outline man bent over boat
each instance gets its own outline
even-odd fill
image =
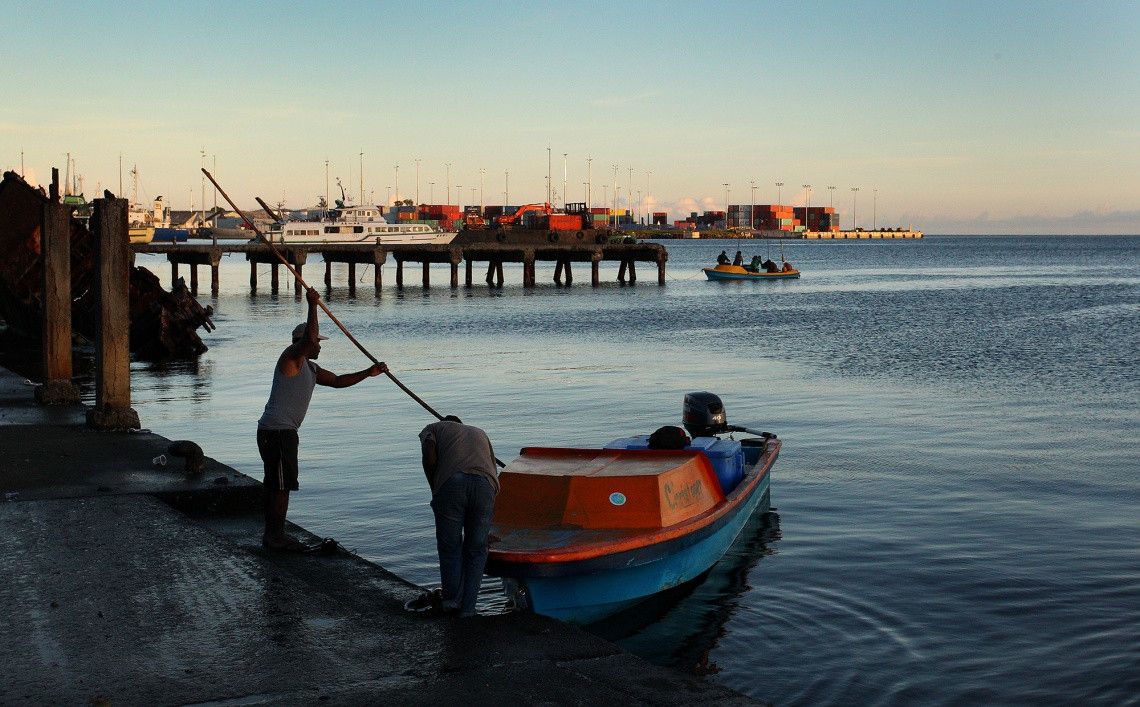
[[[464,617],[475,615],[476,600],[488,554],[487,541],[499,483],[493,448],[485,432],[477,427],[465,425],[455,416],[447,416],[441,421],[427,425],[420,433],[423,469],[432,490],[431,506],[434,513],[442,590],[442,605],[445,612],[457,611]]]
[[[264,464],[264,493],[265,525],[262,543],[264,547],[277,550],[304,551],[309,549],[301,542],[286,534],[284,530],[290,491],[298,490],[298,430],[305,416],[316,384],[337,388],[349,387],[369,377],[377,376],[388,371],[384,363],[375,364],[368,368],[354,373],[338,375],[320,368],[315,362],[321,351],[320,341],[329,338],[319,334],[316,311],[319,295],[315,289],[309,288],[306,293],[308,308],[307,320],[293,330],[292,344],[283,351],[275,366],[269,399],[258,422],[257,445]]]

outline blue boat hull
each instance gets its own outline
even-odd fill
[[[753,513],[759,508],[765,512],[770,504],[770,474],[765,473],[752,490],[750,496],[722,523],[708,534],[690,543],[681,542],[677,548],[657,556],[629,557],[627,565],[619,567],[597,567],[590,571],[562,573],[557,576],[531,576],[503,580],[510,594],[511,585],[522,591],[528,608],[540,614],[579,624],[596,623],[653,595],[692,580],[708,570],[723,556]]]

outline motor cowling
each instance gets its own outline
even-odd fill
[[[683,425],[692,437],[711,436],[722,433],[727,431],[727,418],[724,406],[720,398],[711,392],[693,392],[685,395],[683,409]]]

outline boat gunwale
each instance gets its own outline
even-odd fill
[[[745,502],[769,473],[779,453],[781,445],[779,440],[769,440],[768,449],[734,489],[726,495],[723,502],[698,515],[666,528],[649,529],[618,539],[598,541],[560,549],[520,550],[513,551],[490,548],[489,553],[489,566],[500,565],[528,566],[557,565],[586,562],[602,558],[615,558],[689,537],[695,542],[701,539],[697,534],[708,528],[715,530],[719,520],[730,518],[734,511]],[[495,568],[494,574],[510,575]]]

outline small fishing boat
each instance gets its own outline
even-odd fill
[[[770,272],[763,270],[754,271],[738,265],[726,264],[720,264],[711,268],[702,268],[708,279],[712,281],[723,280],[762,280],[785,279],[798,279],[801,272],[785,262],[784,269],[774,272]]]
[[[500,474],[501,487],[492,522],[487,574],[501,577],[509,599],[519,608],[579,624],[595,623],[659,593],[697,579],[719,561],[755,510],[768,511],[770,470],[782,446],[775,435],[727,425],[723,404],[713,393],[691,393],[685,396],[684,425],[693,437],[690,441],[680,428],[663,428],[656,433],[618,439],[601,448],[526,448]],[[728,432],[743,432],[756,436],[738,440],[718,437]],[[661,449],[661,438],[671,436],[680,440]]]

